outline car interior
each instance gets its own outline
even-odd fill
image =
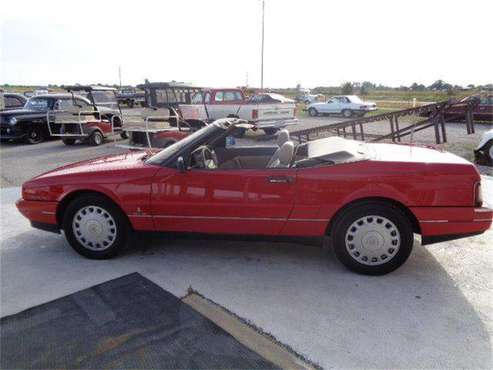
[[[191,155],[190,168],[213,169],[254,169],[277,168],[304,168],[330,165],[351,162],[368,158],[368,150],[364,144],[336,137],[327,138],[296,145],[291,141],[288,130],[283,130],[279,132],[276,145],[260,147],[234,146],[219,145],[203,145],[195,149]]]

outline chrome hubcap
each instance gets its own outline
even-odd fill
[[[89,250],[101,251],[111,247],[115,240],[117,235],[117,231],[116,224],[113,218],[107,211],[100,207],[91,205],[82,208],[75,214],[72,225],[74,234],[79,243]]]
[[[393,222],[383,216],[370,215],[361,218],[352,223],[347,230],[345,237],[345,243],[347,251],[351,257],[360,263],[367,265],[380,265],[389,261],[398,253],[401,244],[399,231]]]

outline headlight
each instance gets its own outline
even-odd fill
[[[14,125],[18,122],[17,121],[16,117],[11,117],[8,122],[9,122],[10,125]]]

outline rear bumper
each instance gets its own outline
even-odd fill
[[[493,216],[493,210],[485,207],[478,208],[470,207],[413,207],[411,210],[418,220],[423,240],[423,244],[429,244],[441,241],[456,239],[483,233],[491,227]]]
[[[21,214],[28,219],[33,227],[44,229],[44,230],[50,227],[52,229],[58,229],[57,221],[56,217],[56,213],[58,202],[38,201],[33,201],[25,200],[21,198],[16,203],[16,205]],[[37,225],[44,225],[43,227],[35,226]]]

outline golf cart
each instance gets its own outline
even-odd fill
[[[121,112],[118,105],[113,97],[115,96],[114,89],[108,88],[81,86],[65,87],[70,92],[72,99],[67,99],[65,102],[57,104],[52,110],[47,111],[46,116],[46,122],[50,136],[61,137],[64,145],[74,145],[77,140],[86,141],[95,146],[102,144],[105,138],[112,136],[118,133],[125,138],[125,135],[122,130]],[[79,95],[74,95],[74,91],[83,92]]]
[[[174,82],[161,82],[151,83],[147,82],[137,87],[145,91],[146,109],[137,114],[132,111],[123,113],[123,129],[129,138],[129,144],[124,146],[131,149],[154,148],[163,148],[168,146],[208,124],[208,118],[207,109],[202,99],[201,88]]]

